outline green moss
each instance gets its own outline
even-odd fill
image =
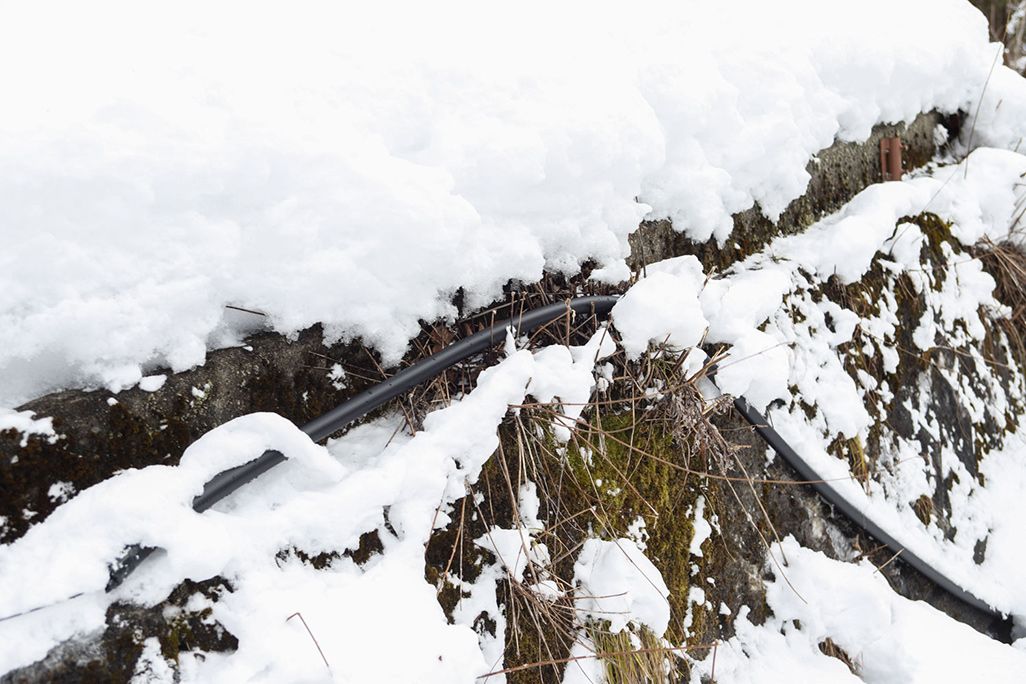
[[[955,242],[951,232],[951,224],[943,220],[936,214],[929,212],[924,212],[917,215],[901,218],[898,223],[907,222],[918,226],[927,239],[929,248],[934,255],[940,255],[943,243],[951,244]]]
[[[670,590],[671,612],[677,619],[671,621],[671,640],[682,641],[684,637],[679,628],[687,609],[687,598],[690,579],[690,557],[688,551],[694,532],[692,520],[686,513],[701,492],[698,487],[682,486],[681,471],[669,464],[680,463],[680,452],[676,449],[671,435],[654,422],[638,427],[630,414],[601,416],[594,419],[597,428],[618,436],[618,441],[606,438],[602,454],[599,444],[591,444],[591,464],[585,464],[579,449],[569,449],[568,462],[578,481],[592,484],[595,501],[580,501],[581,505],[598,506],[594,522],[598,536],[608,539],[623,537],[639,516],[644,518],[648,535],[646,554],[660,570]]]
[[[864,484],[869,480],[871,464],[860,437],[858,435],[850,439],[842,437],[835,438],[828,446],[827,451],[838,458],[847,461],[850,469],[856,480]]]
[[[909,272],[896,274],[880,265],[891,256],[878,252],[869,270],[856,283],[842,284],[833,278],[809,294],[815,299],[818,290],[830,300],[864,318],[881,315],[881,304],[889,300],[899,323],[892,339],[880,340],[858,329],[851,342],[839,348],[845,370],[858,383],[860,371],[888,385],[890,397],[878,390],[867,390],[865,404],[874,422],[860,444],[837,438],[829,451],[850,461],[854,473],[864,476],[874,467],[874,459],[897,438],[920,443],[925,454],[933,451],[938,439],[922,431],[919,422],[907,407],[926,384],[931,394],[930,414],[941,426],[940,442],[951,446],[970,472],[978,473],[979,458],[1001,444],[1018,423],[1019,407],[1003,416],[988,416],[974,422],[959,405],[962,397],[939,370],[957,366],[960,380],[972,384],[983,397],[991,393],[990,377],[1006,388],[1014,387],[1016,376],[1007,368],[1018,366],[1009,349],[1005,324],[983,309],[979,313],[987,335],[977,349],[987,361],[986,366],[970,355],[970,344],[954,341],[973,339],[962,320],[941,331],[935,346],[923,351],[913,336],[922,317],[932,315],[925,294],[918,291]],[[935,214],[926,212],[901,218],[897,224],[912,224],[920,230],[920,284],[937,292],[943,288],[954,264],[969,257],[953,234],[951,225]],[[944,527],[950,500],[940,484],[933,496],[908,503],[925,524],[932,520]],[[867,355],[863,348],[868,344],[880,351],[885,345],[897,351],[897,368],[885,370],[882,353]],[[908,240],[916,231],[900,227]],[[1014,391],[1007,396],[1014,403]]]
[[[720,490],[706,479],[683,472],[687,469],[706,470],[708,465],[688,463],[690,449],[675,442],[671,421],[652,412],[589,412],[585,413],[593,428],[580,430],[564,449],[547,433],[550,417],[526,417],[521,430],[513,420],[500,427],[500,451],[485,465],[476,489],[485,495],[477,506],[469,507],[460,533],[460,510],[454,511],[452,524],[434,535],[428,547],[426,579],[438,588],[439,599],[450,615],[462,595],[449,576],[472,582],[479,569],[480,551],[471,543],[491,525],[508,526],[513,523],[514,505],[510,495],[525,478],[538,483],[542,505],[541,517],[550,525],[542,537],[554,559],[550,571],[562,587],[572,587],[574,564],[581,544],[588,537],[614,539],[627,536],[639,517],[646,521],[646,554],[659,570],[670,591],[671,622],[666,638],[670,644],[704,643],[720,636],[720,619],[713,602],[688,612],[688,595],[693,581],[705,583],[708,577],[721,577],[730,559],[722,553],[720,543],[706,542],[701,559],[692,557],[689,550],[694,532],[693,520],[698,496],[705,496],[708,511],[720,505]],[[512,667],[564,658],[576,637],[570,594],[549,611],[522,586],[499,582],[500,602],[508,620],[505,666]],[[540,665],[509,673],[510,682],[560,681],[563,666]],[[530,444],[521,443],[526,434]]]
[[[187,642],[191,635],[191,631],[187,622],[179,617],[174,619],[171,623],[168,631],[164,639],[161,639],[161,652],[164,658],[171,662],[177,662],[182,649],[183,636]]]

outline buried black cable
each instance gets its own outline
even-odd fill
[[[1006,642],[1011,643],[1011,619],[954,582],[906,547],[867,516],[825,481],[776,431],[764,416],[743,397],[735,397],[734,406],[765,442],[815,490],[819,496],[856,525],[895,553],[898,559],[912,567],[937,586],[956,599],[989,617],[991,621],[990,627]]]
[[[529,333],[570,313],[605,318],[618,300],[617,296],[594,295],[578,297],[522,312],[508,319],[493,323],[489,327],[452,344],[438,353],[421,360],[304,425],[301,429],[315,442],[319,442],[395,398],[456,364],[488,349],[504,340],[510,327],[520,334]],[[255,460],[220,473],[207,482],[202,493],[193,500],[193,510],[203,512],[250,481],[287,460],[281,452],[268,450]],[[111,591],[120,585],[155,549],[134,545],[129,547],[111,567],[106,591]]]
[[[509,326],[521,333],[527,333],[570,312],[605,318],[618,299],[613,296],[588,296],[548,305],[500,322],[451,345],[439,353],[424,359],[300,428],[315,441],[320,441],[403,393],[461,361],[485,350],[503,340]],[[901,559],[953,597],[990,617],[1003,630],[1010,634],[1010,619],[953,582],[907,549],[824,482],[818,473],[788,445],[768,423],[742,396],[734,400],[735,407],[766,443],[805,479],[822,498],[844,514],[856,525],[900,555]],[[286,460],[280,452],[268,451],[255,460],[219,474],[206,484],[202,493],[194,499],[193,508],[202,512],[263,473]],[[116,588],[155,549],[132,545],[112,568],[107,590]]]

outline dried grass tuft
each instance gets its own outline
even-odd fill
[[[1018,230],[1013,232],[1011,238],[998,242],[994,242],[986,238],[977,246],[977,252],[984,267],[996,281],[995,297],[1010,309],[1010,315],[997,320],[1010,343],[1012,351],[1020,366],[1026,365],[1026,304],[1026,248],[1023,247]]]

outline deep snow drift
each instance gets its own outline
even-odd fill
[[[322,322],[331,338],[361,336],[394,362],[419,329],[417,321],[452,317],[451,296],[462,287],[471,306],[492,300],[509,278],[536,280],[545,269],[573,272],[589,257],[600,263],[600,279],[625,279],[626,237],[643,218],[669,217],[693,239],[727,238],[733,213],[758,203],[771,218],[805,190],[809,158],[838,139],[862,140],[877,122],[909,121],[922,111],[968,109],[976,103],[995,57],[982,16],[961,0],[807,2],[654,3],[629,9],[615,3],[527,3],[505,11],[469,3],[334,8],[311,2],[276,10],[253,3],[169,8],[66,6],[57,14],[40,5],[6,7],[0,20],[0,89],[5,94],[0,131],[0,405],[10,407],[56,387],[101,385],[116,389],[136,384],[149,364],[165,364],[178,371],[203,363],[206,349],[231,342],[250,326],[265,323],[286,334]],[[1021,116],[987,129],[1014,139]],[[263,311],[268,319],[224,310],[225,303]],[[727,42],[714,27],[731,26]]]

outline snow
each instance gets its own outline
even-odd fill
[[[678,275],[663,272],[656,272],[643,279],[628,291],[614,307],[611,314],[614,322],[621,333],[621,342],[629,357],[636,358],[648,350],[650,342],[658,345],[662,344],[681,350],[696,346],[701,340],[708,324],[702,313],[697,297],[702,281],[689,273]],[[698,274],[701,278],[701,266],[694,257],[686,257],[698,267]]]
[[[705,508],[706,502],[704,496],[699,496],[696,502],[693,525],[694,530],[692,539],[689,548],[689,553],[693,556],[702,557],[703,553],[701,547],[704,542],[709,539],[712,534],[712,527],[705,518]]]
[[[504,607],[500,606],[498,591],[502,580],[524,583],[527,568],[532,567],[532,576],[541,580],[529,588],[546,601],[554,601],[564,594],[549,576],[550,556],[545,544],[536,542],[535,538],[546,526],[538,517],[540,506],[536,485],[529,481],[519,487],[515,528],[508,529],[492,526],[488,532],[474,541],[476,545],[490,552],[495,562],[483,566],[476,580],[472,582],[458,580],[457,585],[461,588],[460,598],[452,613],[455,622],[477,630],[481,650],[492,671],[500,670],[505,657],[507,619]],[[483,613],[495,624],[494,634],[477,628],[477,622]],[[503,679],[501,674],[484,680],[497,681]]]
[[[485,535],[475,540],[475,544],[491,552],[500,563],[504,571],[516,581],[522,582],[524,578],[524,572],[531,562],[541,566],[549,565],[549,556],[544,544],[536,545],[531,543],[531,536],[520,529],[505,529],[494,527]]]
[[[801,234],[775,239],[767,248],[718,278],[706,278],[694,257],[679,257],[648,266],[646,277],[628,291],[614,309],[612,316],[628,353],[637,357],[652,341],[686,349],[702,340],[728,345],[726,357],[717,365],[717,383],[724,392],[745,397],[760,411],[776,400],[790,397],[793,384],[808,404],[822,407],[834,431],[849,437],[870,422],[853,383],[831,350],[851,339],[859,319],[831,302],[806,304],[802,314],[820,322],[808,344],[766,327],[767,321],[780,313],[783,300],[809,275],[822,281],[836,275],[843,282],[857,281],[869,268],[877,251],[891,255],[893,268],[907,272],[924,292],[918,252],[923,236],[915,225],[900,222],[901,218],[929,210],[952,222],[953,235],[968,246],[985,237],[1000,239],[1006,234],[1018,206],[1019,179],[1026,170],[1026,157],[1010,151],[984,148],[973,151],[964,162],[944,167],[904,181],[870,186],[834,215],[826,217]],[[977,260],[965,262],[944,282],[944,291],[927,294],[947,330],[960,320],[977,340],[983,337],[979,306],[993,304],[993,281]],[[916,333],[924,349],[934,346],[930,328]],[[934,325],[932,318],[924,317],[923,325]],[[788,349],[797,345],[800,353]]]
[[[47,491],[47,496],[50,500],[58,503],[62,503],[70,498],[75,492],[75,488],[73,484],[69,482],[58,481],[52,484]]]
[[[157,375],[146,376],[141,379],[138,385],[141,390],[148,392],[155,392],[161,389],[164,385],[167,378],[167,374],[155,374]]]
[[[986,454],[986,488],[975,481],[953,453],[942,454],[947,472],[957,476],[951,491],[957,534],[952,542],[935,526],[923,526],[908,503],[934,491],[918,443],[905,444],[884,459],[890,465],[865,486],[852,477],[847,463],[828,453],[829,444],[839,437],[865,439],[874,422],[860,388],[843,367],[837,347],[853,339],[858,325],[871,332],[881,353],[894,352],[897,326],[917,325],[913,339],[923,351],[934,347],[940,330],[967,344],[983,339],[982,310],[1002,311],[993,297],[994,282],[979,262],[945,248],[944,283],[934,288],[934,276],[921,268],[919,248],[925,237],[917,226],[900,220],[928,209],[952,223],[952,235],[968,246],[985,236],[997,240],[1005,236],[1022,194],[1021,177],[1026,171],[1026,157],[1010,151],[980,148],[964,161],[896,182],[870,186],[841,209],[800,234],[780,238],[718,278],[709,279],[697,297],[691,284],[656,277],[677,267],[678,259],[649,267],[649,274],[626,297],[648,281],[650,286],[640,290],[654,313],[662,302],[674,302],[662,318],[662,330],[650,319],[642,327],[646,339],[659,339],[676,325],[673,312],[698,304],[709,323],[709,337],[729,346],[715,378],[722,391],[745,396],[828,484],[912,551],[974,594],[998,609],[1026,617],[1026,596],[1019,586],[1017,570],[1026,558],[1015,550],[1021,547],[1025,484],[1005,451]],[[814,298],[808,290],[834,275],[847,283],[861,278],[879,252],[891,273],[907,275],[916,291],[924,295],[927,309],[920,321],[898,321],[894,301],[882,301],[879,315],[862,318],[828,300]],[[1007,401],[999,390],[993,405],[984,405],[953,368],[945,371],[967,407],[979,419],[987,412],[1004,426]],[[1007,540],[996,556],[977,566],[972,555],[976,542],[989,534]],[[921,407],[909,407],[915,421],[922,423],[930,401],[929,388],[920,388]],[[1020,430],[1009,438],[1008,453],[1020,456],[1026,434]],[[796,401],[815,408],[811,419]],[[678,302],[681,292],[693,300],[686,305]],[[614,318],[619,330],[631,321]],[[923,424],[939,437],[938,427]]]
[[[633,623],[648,627],[658,637],[662,637],[670,621],[669,591],[659,571],[632,540],[624,538],[611,541],[592,538],[585,542],[574,565],[575,605],[579,621],[594,620],[609,621],[609,630],[615,634]]]
[[[593,372],[596,363],[606,358],[616,351],[616,344],[603,325],[586,345],[578,347],[550,346],[536,352],[536,363],[545,367],[532,377],[528,391],[539,403],[549,404],[556,413],[552,421],[553,435],[558,441],[567,442],[571,436],[571,431],[590,399],[594,385]]]
[[[627,527],[627,537],[643,552],[647,550],[647,543],[649,536],[647,528],[647,523],[642,515],[638,515],[632,523]]]
[[[8,430],[14,430],[22,434],[21,446],[26,446],[30,435],[36,435],[45,437],[52,442],[56,441],[57,437],[53,427],[53,421],[52,417],[36,418],[33,411],[16,411],[0,407],[0,432]]]
[[[1024,141],[1023,118],[1026,114],[1026,101],[1021,97],[1022,85],[1022,77],[1014,71],[999,63],[999,59],[995,53],[993,72],[975,107],[976,126],[973,134],[977,143],[983,146],[1019,151],[1026,150],[1023,146]]]
[[[573,644],[568,657],[572,659],[567,665],[561,684],[593,684],[605,682],[605,665],[598,659],[594,655],[596,651],[595,644],[583,634]]]
[[[172,11],[111,2],[61,10],[31,5],[0,9],[0,60],[28,67],[0,71],[5,101],[0,124],[0,429],[57,440],[52,419],[6,408],[62,387],[161,390],[169,374],[203,364],[208,349],[237,344],[256,329],[292,334],[319,322],[328,341],[361,338],[394,365],[425,321],[454,320],[458,290],[470,309],[490,303],[510,279],[536,283],[545,271],[572,274],[593,259],[598,282],[627,281],[628,236],[642,220],[668,219],[691,240],[730,240],[733,214],[756,205],[772,220],[807,187],[809,161],[837,139],[863,141],[876,123],[909,121],[923,111],[976,111],[974,124],[949,151],[966,157],[869,188],[801,234],[783,237],[724,273],[706,273],[691,255],[649,265],[612,311],[612,325],[630,359],[660,345],[687,353],[688,375],[705,361],[699,342],[724,346],[715,378],[721,390],[746,397],[835,489],[918,554],[991,605],[1026,620],[1024,426],[979,462],[984,486],[947,449],[937,456],[951,485],[953,535],[921,523],[906,503],[934,486],[913,444],[899,444],[864,487],[826,448],[834,439],[864,437],[873,421],[868,390],[888,397],[887,381],[847,374],[838,351],[860,331],[874,338],[863,349],[896,367],[897,304],[888,292],[866,318],[810,293],[829,279],[855,283],[876,259],[890,274],[906,276],[927,305],[911,339],[924,352],[951,334],[968,343],[983,339],[982,311],[999,312],[990,275],[946,246],[943,286],[919,267],[922,231],[902,218],[929,210],[946,219],[962,245],[1004,237],[1023,199],[1026,82],[995,61],[982,16],[961,0],[745,3],[522,3],[512,12],[460,2],[350,7],[176,4]],[[498,422],[528,396],[553,408],[552,435],[563,443],[595,391],[609,386],[613,337],[604,326],[585,346],[519,350],[508,340],[506,360],[481,374],[475,390],[425,419],[423,431],[407,437],[390,416],[361,426],[321,448],[281,416],[253,413],[213,430],[190,447],[179,464],[126,471],[83,491],[54,482],[46,496],[67,502],[15,543],[0,547],[0,616],[50,606],[0,624],[0,673],[33,662],[59,642],[100,629],[112,600],[157,603],[184,578],[228,577],[235,589],[209,608],[240,643],[237,653],[182,657],[183,681],[473,681],[502,666],[507,625],[496,587],[511,578],[550,600],[564,591],[550,578],[537,490],[529,481],[518,490],[519,521],[473,540],[487,558],[448,621],[424,575],[424,547],[477,478],[496,446]],[[738,612],[735,637],[718,648],[717,682],[1005,680],[1026,670],[1026,657],[893,592],[871,566],[839,563],[785,540],[767,594],[773,617],[760,627]],[[606,620],[613,632],[644,625],[661,638],[670,620],[667,584],[644,553],[644,519],[624,539],[586,539],[574,564],[576,621],[582,631],[565,681],[603,679],[583,626]],[[189,504],[210,476],[270,449],[285,452],[288,462],[201,516]],[[112,596],[103,593],[110,559],[135,542],[164,549]],[[385,550],[361,566],[344,556],[321,572],[282,552],[353,550],[367,533],[377,533]],[[1001,393],[988,405],[954,366],[943,371],[973,419],[1004,415],[1011,402]],[[136,667],[136,681],[166,681],[174,675],[152,639]],[[689,553],[699,557],[712,529],[699,498]],[[908,412],[921,429],[939,436],[925,390]],[[854,657],[860,678],[818,648],[827,637]],[[346,372],[337,364],[327,372],[336,389],[345,388]],[[482,612],[496,625],[494,635],[474,631]],[[691,586],[688,606],[706,604],[705,590]],[[972,550],[988,538],[986,559],[977,565]],[[711,677],[712,660],[695,664]]]
[[[820,393],[855,387],[830,350],[851,339],[859,320],[850,312],[830,302],[810,304],[802,315],[817,316],[816,340],[805,344],[785,337],[782,331],[765,328],[768,321],[780,314],[783,301],[811,275],[822,282],[835,275],[844,283],[856,281],[868,270],[877,251],[892,256],[891,267],[906,272],[923,287],[918,251],[924,237],[917,227],[899,220],[929,210],[952,222],[952,234],[967,246],[986,236],[997,240],[1005,236],[1016,210],[1020,177],[1026,172],[1026,157],[1012,152],[985,148],[974,151],[965,161],[904,181],[870,186],[838,212],[819,221],[802,234],[780,238],[721,277],[702,282],[681,260],[694,257],[676,258],[648,266],[649,275],[629,290],[612,314],[627,349],[638,355],[644,342],[679,338],[681,347],[695,344],[705,331],[701,324],[707,320],[708,341],[729,344],[727,356],[717,369],[717,382],[725,392],[744,396],[761,411],[775,399],[790,396],[789,383],[795,379],[809,404],[822,404],[834,410],[835,420],[845,420],[842,416],[864,414],[860,398],[850,391],[848,404],[815,400]],[[977,340],[983,335],[978,307],[995,304],[992,294],[994,283],[978,261],[964,260],[941,292],[929,294],[947,330],[960,320]],[[827,363],[814,374],[794,372],[797,362]],[[803,358],[787,348],[797,345],[798,349],[817,349],[818,358]],[[686,277],[669,275],[681,271],[689,272]],[[853,427],[838,431],[853,435]],[[963,173],[967,164],[973,172]]]
[[[786,394],[790,368],[785,346],[782,342],[769,334],[759,330],[748,330],[732,344],[722,364],[717,368],[716,382],[724,392],[737,396],[744,396],[753,406],[764,407]],[[759,367],[759,374],[752,374],[752,367]]]
[[[510,346],[510,357],[481,373],[472,393],[425,418],[423,431],[409,438],[396,433],[401,423],[394,417],[362,425],[325,447],[318,446],[290,422],[275,414],[252,414],[234,420],[204,435],[187,450],[179,466],[155,466],[123,472],[78,494],[14,543],[0,548],[1,616],[49,604],[54,606],[0,623],[0,672],[31,663],[60,641],[102,627],[107,604],[117,599],[155,604],[185,577],[200,580],[221,574],[234,588],[213,605],[211,616],[239,639],[239,650],[231,656],[213,655],[204,660],[187,656],[182,671],[187,681],[241,681],[258,675],[279,681],[319,681],[329,675],[304,626],[288,617],[299,612],[325,652],[332,677],[344,681],[472,681],[502,662],[504,620],[491,648],[480,643],[471,623],[490,600],[497,618],[496,582],[509,572],[520,580],[528,562],[547,565],[548,551],[530,541],[542,528],[536,489],[527,484],[520,489],[521,529],[496,530],[477,542],[500,557],[497,571],[480,579],[478,593],[468,598],[469,620],[449,624],[438,602],[435,588],[424,580],[424,548],[433,530],[466,492],[498,445],[497,427],[510,405],[523,403],[534,376],[547,376],[546,391],[562,396],[587,396],[596,383],[591,369],[609,337],[600,329],[589,343],[554,355],[552,346],[535,353]],[[252,459],[270,447],[283,452],[288,461],[203,514],[194,513],[189,503],[213,474]],[[377,531],[385,550],[361,567],[346,557],[337,560],[322,572],[278,551],[298,548],[309,554],[357,548],[361,534]],[[103,594],[109,560],[118,556],[125,545],[138,542],[164,549],[111,595]],[[397,628],[411,635],[399,659],[391,651]],[[645,620],[657,620],[645,594],[636,603]]]
[[[143,651],[137,663],[131,682],[135,684],[175,684],[174,671],[162,655],[160,643],[156,637],[150,637],[143,642]]]
[[[341,390],[346,387],[347,375],[341,365],[335,362],[331,367],[328,373],[328,376],[331,381],[332,386],[337,390]]]
[[[1022,621],[1026,608],[1022,579],[1026,481],[1021,466],[1026,434],[1021,428],[1005,438],[1005,447],[982,454],[979,481],[967,471],[949,446],[941,448],[942,477],[951,476],[952,539],[934,524],[924,525],[908,503],[936,488],[917,442],[897,442],[894,453],[884,453],[874,479],[864,484],[853,479],[847,463],[829,454],[828,445],[837,438],[865,437],[874,423],[864,387],[872,387],[883,401],[892,395],[885,379],[863,378],[857,384],[842,366],[840,348],[862,330],[870,336],[862,353],[881,353],[891,371],[897,362],[896,337],[899,326],[913,327],[913,343],[925,352],[938,344],[966,344],[980,369],[987,365],[973,346],[984,339],[983,313],[1000,317],[1003,309],[993,298],[994,282],[979,262],[942,244],[939,273],[922,269],[919,249],[927,236],[901,218],[930,210],[951,223],[953,237],[969,247],[982,238],[1004,239],[1021,203],[1026,157],[1007,150],[979,148],[960,163],[940,166],[897,182],[871,186],[834,215],[826,217],[801,234],[775,239],[767,248],[718,277],[707,278],[696,298],[692,281],[682,285],[659,275],[676,270],[677,260],[650,266],[641,291],[661,328],[646,320],[642,339],[657,340],[675,326],[675,313],[698,303],[708,324],[707,338],[728,345],[715,379],[723,390],[742,394],[767,415],[777,430],[832,487],[911,550],[978,597]],[[931,681],[951,673],[936,670],[929,641],[934,633],[955,647],[968,629],[917,608],[908,610],[893,596],[873,602],[846,579],[818,597],[850,614],[844,627],[811,636],[778,627],[782,622],[756,628],[739,619],[738,635],[752,661],[733,681],[853,680],[845,667],[821,656],[816,639],[843,640],[847,630],[857,632],[847,643],[881,664],[860,673],[866,681]],[[892,277],[905,275],[927,308],[918,321],[899,321],[893,295],[885,290],[877,313],[862,317],[810,292],[831,277],[854,283],[866,273],[875,258]],[[957,358],[953,367],[940,369],[975,423],[988,416],[1004,427],[1018,380],[1001,390],[997,378],[982,374],[992,393],[987,402],[959,371]],[[1018,655],[973,633],[971,641],[1002,682],[1023,669]],[[927,417],[931,392],[920,386],[917,405],[907,406],[914,423],[940,440],[943,427]],[[861,604],[886,606],[881,617],[857,613]],[[987,539],[987,554],[979,565],[973,554],[980,539]],[[673,299],[683,293],[695,299],[684,305]],[[886,616],[899,611],[904,621],[889,622]],[[905,665],[897,664],[908,648],[913,654]],[[632,324],[622,317],[614,320],[618,329]],[[796,615],[802,626],[816,614]],[[811,418],[798,403],[814,408]],[[673,302],[659,315],[661,302]]]
[[[715,681],[728,684],[811,681],[824,682],[864,682],[868,684],[904,684],[963,681],[1018,682],[1026,670],[1026,651],[994,641],[923,602],[911,601],[894,593],[879,572],[867,561],[857,564],[844,563],[804,548],[789,536],[773,549],[783,570],[768,566],[777,576],[767,584],[767,601],[774,615],[764,624],[756,627],[747,619],[747,611],[736,620],[737,635],[717,647]],[[854,676],[840,660],[824,655],[818,646],[829,638],[855,662],[859,676]],[[711,654],[695,668],[704,675],[712,674]]]
[[[771,219],[807,188],[809,159],[836,139],[861,140],[880,121],[909,121],[922,111],[968,109],[977,103],[994,58],[983,17],[962,0],[760,3],[654,2],[628,9],[618,3],[527,3],[509,11],[467,2],[376,4],[344,8],[316,1],[292,5],[180,3],[161,9],[125,2],[5,7],[0,22],[0,61],[15,66],[0,74],[5,103],[0,119],[0,240],[0,405],[13,406],[58,387],[103,386],[113,391],[135,385],[156,365],[178,372],[203,363],[208,348],[238,343],[245,333],[264,326],[288,334],[322,322],[328,340],[361,337],[394,364],[424,321],[454,318],[453,294],[462,287],[470,308],[492,301],[510,278],[537,282],[544,270],[572,273],[591,257],[601,281],[625,280],[628,235],[644,219],[668,218],[692,239],[728,238],[733,213],[758,204]],[[1003,145],[1022,134],[1021,83],[999,68],[982,103],[979,142]],[[710,26],[731,26],[729,42]],[[265,315],[224,309],[230,303]]]
[[[1000,609],[1026,616],[1026,601],[1015,585],[1015,571],[1008,565],[999,570],[988,560],[978,567],[972,558],[975,541],[1002,528],[1006,536],[1022,538],[1015,520],[1022,520],[1021,491],[1016,495],[995,481],[1019,483],[1014,466],[1006,465],[981,487],[952,453],[942,456],[946,468],[958,477],[951,494],[957,539],[948,542],[936,526],[924,527],[907,504],[923,494],[932,494],[934,484],[925,478],[919,444],[906,444],[885,459],[894,465],[889,473],[887,468],[866,488],[849,478],[848,466],[827,453],[827,444],[837,437],[865,437],[874,420],[868,412],[862,393],[840,365],[836,346],[853,338],[851,313],[818,304],[799,291],[810,283],[795,268],[813,270],[820,281],[835,273],[848,282],[862,276],[877,250],[891,257],[890,271],[906,274],[917,291],[925,295],[927,310],[914,331],[914,341],[923,351],[937,345],[942,329],[952,342],[972,343],[982,340],[981,310],[1001,311],[993,298],[994,282],[978,262],[944,248],[947,261],[942,287],[934,287],[933,275],[920,269],[918,248],[925,236],[913,224],[899,224],[898,218],[928,209],[952,222],[952,234],[967,245],[985,236],[998,240],[1005,235],[1015,210],[1026,158],[1006,150],[978,149],[965,162],[900,182],[870,187],[839,212],[797,236],[779,239],[740,268],[778,268],[792,271],[797,291],[786,297],[780,311],[768,320],[767,332],[788,346],[789,373],[784,379],[796,388],[795,396],[817,411],[812,420],[799,407],[773,408],[766,415],[780,434],[827,480],[850,501],[909,548],[976,595]],[[882,351],[894,346],[896,326],[918,324],[894,318],[894,302],[884,302],[878,317],[859,321]],[[1004,425],[1004,392],[995,392],[994,406],[983,406],[953,368],[947,372],[969,412],[1000,414],[999,425]],[[931,400],[929,388],[920,388],[921,407],[909,407],[914,420],[940,435],[922,419]],[[1009,459],[1001,452],[988,454],[981,460],[995,468]],[[780,382],[762,395],[791,397],[786,385]],[[1021,435],[1010,436],[1008,449],[1020,454]],[[802,322],[794,322],[789,309],[800,310]],[[979,516],[986,516],[990,527],[982,525]]]

